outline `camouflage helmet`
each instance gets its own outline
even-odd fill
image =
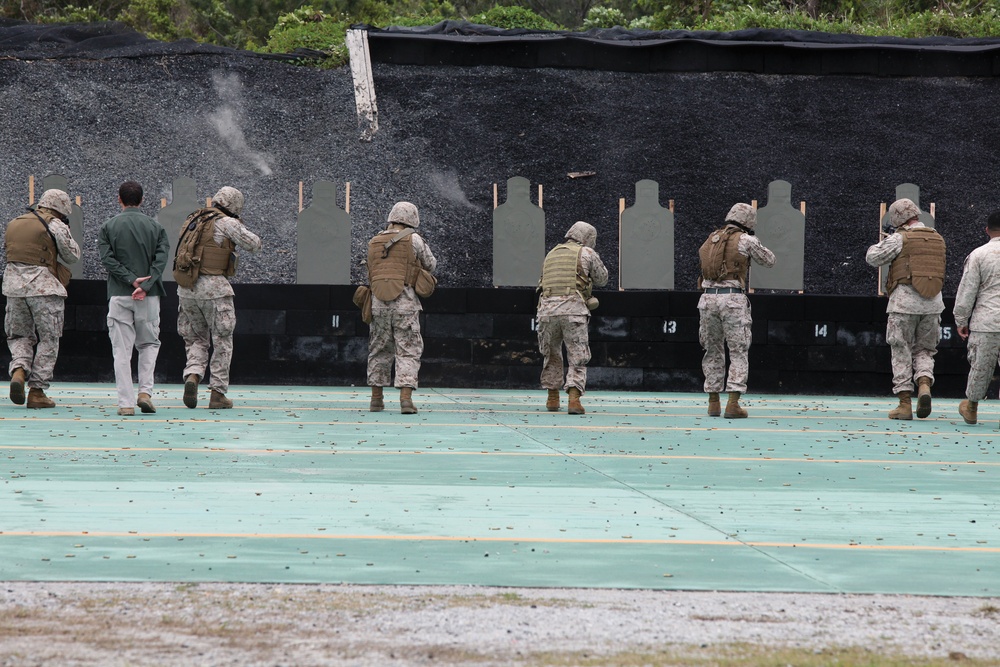
[[[589,248],[595,248],[596,244],[597,232],[596,228],[584,221],[577,221],[570,227],[565,236],[566,239],[575,241]]]
[[[68,219],[72,212],[72,204],[70,198],[66,192],[58,189],[49,189],[42,194],[38,202],[38,207],[51,209],[59,214],[64,218]]]
[[[919,217],[920,213],[919,209],[913,201],[907,198],[903,198],[896,201],[890,206],[888,212],[889,218],[889,222],[893,228],[898,228],[910,220]]]
[[[234,216],[239,217],[244,204],[244,196],[238,189],[228,186],[224,186],[216,193],[212,199],[212,203],[223,208]]]
[[[420,222],[417,208],[414,204],[404,201],[400,201],[395,204],[388,215],[387,222],[401,224],[415,229],[419,227]]]
[[[725,219],[726,222],[735,222],[751,230],[754,229],[756,222],[756,211],[751,205],[744,203],[736,203],[730,210]]]

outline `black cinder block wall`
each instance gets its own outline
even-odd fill
[[[753,294],[751,300],[754,320],[749,389],[754,393],[890,396],[891,390],[890,354],[885,341],[885,298],[784,294]],[[233,385],[366,385],[367,329],[351,301],[353,286],[235,285],[238,322],[231,378]],[[536,296],[532,289],[440,289],[426,301],[422,324],[425,346],[421,376],[421,386],[537,389],[541,364],[534,319]],[[696,292],[598,292],[601,305],[590,322],[592,360],[588,368],[590,390],[701,392],[702,382]],[[113,382],[111,350],[107,335],[105,282],[73,281],[67,302],[65,327],[55,381]],[[936,396],[962,397],[968,369],[964,343],[956,336],[949,299],[942,320],[942,339],[936,359]],[[161,349],[157,370],[158,383],[180,383],[184,362],[183,344],[176,332],[177,297],[171,294],[162,300]],[[4,368],[10,355],[3,347]]]

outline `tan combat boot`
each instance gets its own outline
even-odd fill
[[[198,386],[201,378],[195,374],[189,374],[185,380],[183,396],[183,402],[186,407],[193,409],[197,407],[198,397]]]
[[[721,416],[722,412],[721,410],[720,397],[718,392],[710,392],[708,402],[708,416],[713,417]]]
[[[400,410],[401,414],[417,414],[418,412],[412,401],[412,394],[413,388],[409,387],[400,387]]]
[[[142,413],[155,413],[156,409],[149,394],[144,392],[139,392],[136,405],[139,407]]]
[[[39,388],[30,388],[27,397],[27,408],[32,409],[38,409],[51,408],[55,407],[56,403],[45,395],[44,391]]]
[[[890,419],[905,420],[912,420],[911,391],[902,391],[897,394],[899,401],[899,405],[894,409],[890,411],[888,415]]]
[[[580,415],[585,414],[585,410],[581,403],[581,391],[577,388],[571,386],[568,390],[569,401],[568,402],[568,414]]]
[[[547,392],[546,409],[551,412],[555,412],[560,410],[560,393],[558,389],[549,389]]]
[[[918,378],[918,392],[916,416],[922,419],[928,417],[931,413],[932,408],[931,381],[929,377],[923,376]]]
[[[959,412],[966,424],[972,425],[977,423],[977,418],[978,402],[976,401],[964,400],[960,402],[959,408]]]
[[[25,393],[24,389],[26,380],[26,374],[24,368],[17,368],[11,373],[10,392],[10,400],[17,405],[23,405],[25,402]]]
[[[739,405],[739,399],[741,395],[741,392],[729,392],[728,397],[728,401],[725,410],[724,416],[729,419],[742,418],[748,417],[748,412]]]
[[[209,409],[229,409],[233,407],[232,401],[219,391],[213,389],[210,396]]]
[[[371,412],[380,412],[384,410],[384,396],[383,387],[379,386],[371,386],[371,396],[369,410]]]

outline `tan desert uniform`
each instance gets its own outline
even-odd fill
[[[583,408],[579,404],[579,397],[586,391],[587,365],[591,357],[589,345],[589,322],[591,312],[586,303],[585,294],[589,297],[589,288],[606,286],[608,279],[608,271],[595,249],[597,232],[593,225],[578,220],[566,233],[566,242],[555,247],[545,257],[540,285],[541,294],[537,308],[537,328],[539,349],[543,357],[541,384],[549,393],[548,410],[559,410],[558,393],[563,387],[571,396],[571,414],[584,414]],[[562,349],[565,345],[567,366],[564,382],[563,357]]]
[[[752,340],[752,320],[750,304],[745,292],[751,261],[766,267],[773,267],[776,261],[774,253],[764,246],[756,236],[746,232],[752,230],[756,220],[756,212],[749,204],[735,204],[726,217],[727,226],[711,233],[702,248],[704,253],[712,243],[726,243],[724,258],[729,265],[706,272],[704,257],[700,285],[703,293],[699,300],[699,341],[705,352],[702,365],[705,378],[704,389],[709,395],[709,415],[718,416],[721,412],[718,394],[724,390],[730,393],[726,417],[746,417],[746,413],[738,404],[738,398],[746,391],[749,366],[748,355]],[[727,376],[725,360],[726,345],[729,349],[730,363]]]
[[[968,358],[970,365],[966,391],[967,401],[974,404],[984,399],[989,385],[995,372],[1000,351],[1000,238],[992,238],[988,243],[973,250],[966,260],[962,277],[958,289],[953,310],[956,327],[969,327],[968,348]],[[975,411],[973,417],[969,423],[975,423]]]
[[[914,219],[921,213],[912,201],[906,199],[895,202],[889,209],[890,222],[898,230],[867,249],[866,261],[871,267],[889,266],[886,342],[890,346],[894,394],[900,396],[902,409],[891,411],[890,418],[911,419],[913,413],[908,400],[916,385],[923,385],[924,399],[918,399],[917,416],[923,418],[930,414],[930,389],[934,380],[934,358],[940,338],[940,322],[944,304],[941,292],[945,268],[945,243],[938,233]]]
[[[423,346],[419,318],[422,307],[420,299],[406,278],[406,267],[415,261],[426,271],[433,273],[437,265],[437,261],[428,245],[419,234],[411,231],[391,246],[388,256],[382,257],[384,246],[401,233],[419,227],[419,215],[416,207],[410,202],[397,202],[388,216],[389,227],[369,241],[368,269],[372,295],[372,320],[370,327],[367,382],[373,389],[372,410],[376,412],[382,400],[381,388],[393,385],[401,390],[401,406],[406,414],[416,413],[411,397],[412,390],[417,388]],[[395,362],[395,382],[392,381],[392,370]]]
[[[57,359],[64,323],[64,308],[67,292],[50,267],[57,257],[66,265],[79,261],[81,252],[68,227],[57,215],[70,216],[71,205],[68,195],[59,190],[49,190],[42,194],[37,212],[48,224],[48,231],[32,211],[9,222],[5,232],[7,264],[3,275],[2,292],[7,299],[5,317],[5,332],[12,359],[8,368],[12,378],[11,399],[18,404],[24,404],[23,385],[30,387],[28,407],[51,407],[43,391],[49,388]]]
[[[231,407],[231,403],[224,397],[229,388],[229,376],[233,350],[233,336],[236,324],[233,288],[224,270],[214,275],[200,274],[192,288],[178,287],[179,306],[177,328],[185,343],[186,363],[183,374],[185,381],[185,406],[196,407],[198,382],[205,377],[206,369],[210,371],[209,387],[212,391],[211,408]],[[262,245],[259,237],[248,230],[237,217],[243,209],[243,194],[231,187],[222,187],[214,197],[211,204],[220,206],[233,215],[215,218],[212,242],[216,248],[234,250],[237,246],[251,253],[260,252]],[[193,402],[191,394],[191,376],[195,376]],[[209,360],[209,345],[214,349]]]

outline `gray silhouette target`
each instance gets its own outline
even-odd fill
[[[297,284],[348,285],[351,281],[351,216],[337,205],[337,187],[335,183],[320,179],[313,184],[311,205],[300,212],[297,227]]]
[[[545,215],[542,209],[530,202],[529,180],[522,177],[513,177],[507,180],[507,198],[504,204],[497,207],[493,213],[493,284],[498,287],[517,286],[537,287],[545,254]]]
[[[804,261],[805,215],[791,204],[791,185],[787,181],[775,180],[769,184],[767,205],[758,210],[755,231],[761,242],[775,254],[777,260],[774,267],[768,268],[753,263],[750,274],[750,287],[754,289],[764,289],[802,291],[804,287]]]
[[[661,206],[659,202],[658,183],[651,180],[641,180],[636,183],[636,196],[634,205],[624,210],[621,215],[621,228],[620,251],[621,273],[620,284],[623,289],[653,289],[674,290],[674,216],[670,210]]]
[[[196,185],[193,179],[186,177],[178,177],[172,182],[170,203],[158,211],[156,218],[166,231],[171,244],[166,269],[163,275],[164,282],[173,282],[172,268],[182,226],[187,216],[203,206],[196,196]]]
[[[68,225],[73,238],[82,249],[84,248],[84,234],[83,215],[81,207],[77,205],[69,190],[67,177],[57,174],[52,174],[43,178],[42,185],[42,192],[49,189],[58,189],[67,193],[70,197],[72,204]],[[81,280],[84,276],[84,257],[82,253],[79,261],[67,267],[71,269],[73,279]]]

